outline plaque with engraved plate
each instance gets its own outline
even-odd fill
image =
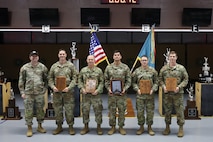
[[[86,80],[85,89],[87,93],[91,93],[95,92],[96,88],[97,81],[94,79],[88,79]]]
[[[116,95],[120,95],[123,89],[123,85],[121,80],[111,80],[111,83],[110,84],[112,93]]]
[[[64,76],[60,76],[56,77],[56,87],[59,91],[63,91],[66,87],[66,77]]]
[[[174,91],[176,90],[177,84],[177,79],[172,77],[170,78],[166,78],[166,87],[167,91],[175,92]]]
[[[150,80],[143,80],[141,79],[139,83],[139,86],[141,94],[149,94],[151,90],[151,84]]]

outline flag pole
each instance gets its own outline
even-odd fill
[[[132,73],[133,70],[138,60],[138,57],[137,57],[131,69],[130,73]]]

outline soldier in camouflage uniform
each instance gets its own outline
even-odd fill
[[[153,124],[154,110],[155,107],[154,102],[154,92],[157,91],[158,87],[158,75],[157,71],[153,68],[148,66],[148,59],[145,55],[140,59],[141,67],[139,67],[133,72],[132,77],[132,83],[133,89],[137,92],[136,103],[137,115],[138,121],[138,125],[140,125],[140,127],[136,134],[140,135],[141,134],[144,132],[144,126],[145,120],[144,111],[146,108],[146,115],[147,115],[146,119],[146,123],[148,126],[148,132],[151,136],[155,135],[154,131],[152,130],[151,125]],[[149,93],[147,94],[142,93],[140,89],[140,81],[143,80],[149,80],[151,85],[151,89]]]
[[[177,55],[175,51],[170,51],[169,56],[169,63],[161,68],[159,75],[159,80],[163,90],[163,101],[165,113],[165,118],[166,128],[163,132],[164,135],[169,135],[170,133],[170,127],[169,127],[171,123],[171,116],[173,105],[174,105],[177,117],[177,123],[179,126],[179,130],[177,136],[179,137],[183,137],[184,133],[183,131],[184,119],[184,112],[183,99],[184,87],[187,85],[188,81],[188,74],[184,66],[180,65],[181,64],[176,63],[177,57]],[[176,78],[177,80],[177,86],[175,90],[173,91],[168,91],[166,87],[166,79],[169,78]]]
[[[44,95],[47,90],[48,85],[47,82],[47,78],[48,70],[45,65],[41,64],[43,63],[38,62],[39,58],[38,52],[36,51],[32,51],[29,56],[30,62],[22,66],[20,70],[18,86],[20,91],[21,96],[24,100],[25,111],[25,115],[26,125],[28,125],[28,129],[27,134],[26,132],[27,137],[31,137],[33,135],[32,130],[32,124],[34,108],[34,103],[36,107],[36,117],[38,122],[38,126],[37,131],[41,133],[46,133],[46,130],[42,127],[41,123],[42,125],[44,118],[45,115],[43,107],[44,107]]]
[[[82,96],[82,105],[81,103],[82,108],[83,118],[83,122],[85,125],[85,126],[80,133],[83,135],[89,132],[89,129],[88,124],[90,120],[89,118],[90,108],[92,104],[93,108],[95,115],[95,120],[97,123],[97,133],[98,135],[102,135],[103,133],[101,128],[102,120],[102,113],[103,107],[102,103],[101,94],[103,91],[104,80],[103,77],[103,73],[101,69],[95,66],[95,59],[93,55],[89,55],[87,58],[87,62],[88,66],[81,69],[78,79],[78,85],[80,89]],[[91,80],[93,80],[97,83],[90,82],[88,81]],[[89,85],[87,82],[87,81],[90,83]],[[92,88],[87,88],[90,86]],[[85,86],[87,85],[88,87]]]
[[[124,135],[127,133],[126,132],[123,128],[125,119],[126,101],[127,98],[126,93],[127,89],[130,87],[131,83],[131,78],[130,71],[129,67],[125,64],[121,62],[122,57],[120,51],[116,50],[113,55],[114,62],[107,66],[104,73],[105,82],[105,86],[108,91],[108,99],[109,119],[109,124],[111,127],[111,128],[108,132],[109,135],[113,135],[111,134],[115,133],[116,127],[115,129],[116,123],[116,108],[118,108],[118,120],[119,130],[120,134]],[[123,85],[123,89],[121,92],[117,93],[112,92],[110,85],[110,84],[112,80],[121,80]]]
[[[76,86],[77,76],[77,70],[76,70],[74,65],[66,59],[67,55],[66,51],[62,49],[60,49],[58,53],[58,55],[59,61],[58,61],[52,65],[48,75],[48,81],[49,85],[53,91],[53,106],[55,113],[57,128],[53,131],[53,135],[59,134],[59,133],[63,131],[63,130],[62,126],[64,117],[63,116],[63,110],[65,110],[65,115],[67,123],[69,126],[69,134],[74,136],[75,132],[73,128],[74,120],[74,108],[75,104],[74,91],[74,87]],[[66,79],[66,87],[61,91],[60,92],[56,86],[56,81],[57,77],[65,77]]]

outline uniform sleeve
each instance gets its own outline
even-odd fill
[[[82,89],[84,87],[83,84],[83,69],[82,69],[79,74],[78,77],[78,85],[79,89]]]
[[[107,66],[104,72],[104,77],[105,83],[104,81],[105,87],[109,92],[110,87],[110,83],[109,72],[109,66]]]
[[[77,76],[78,74],[76,69],[74,65],[72,63],[72,69],[71,82],[68,87],[70,91],[72,89],[76,86],[77,79]]]
[[[183,88],[183,87],[187,86],[188,82],[188,74],[185,68],[183,66],[182,68],[182,72],[183,76],[182,74],[182,80],[180,84],[178,86],[179,88]]]
[[[153,79],[153,85],[152,89],[153,91],[157,91],[158,87],[158,74],[156,70],[154,70]]]
[[[126,66],[126,73],[125,82],[124,89],[127,90],[128,90],[128,89],[131,85],[131,77],[130,70],[128,66]]]
[[[43,78],[44,84],[44,86],[47,90],[48,86],[48,70],[46,66],[44,66]]]
[[[102,70],[100,68],[99,73],[99,79],[98,77],[99,83],[97,89],[98,92],[101,93],[103,92],[104,82],[104,78]]]
[[[50,69],[50,70],[48,74],[48,84],[51,89],[53,89],[55,86],[55,82],[54,71],[54,67],[53,65]]]
[[[26,77],[26,72],[23,67],[20,69],[19,78],[18,85],[20,93],[21,94],[25,94],[24,87],[25,89]]]
[[[161,87],[165,86],[164,77],[163,79],[164,66],[160,71],[159,76],[158,80],[159,78],[159,84]]]
[[[133,90],[135,90],[137,92],[139,88],[137,82],[137,68],[132,74],[132,84]]]

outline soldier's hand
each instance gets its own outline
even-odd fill
[[[176,87],[176,90],[174,91],[175,93],[179,92],[179,87]]]
[[[167,93],[168,92],[166,88],[166,86],[163,87],[165,93]]]
[[[110,88],[109,90],[109,96],[113,96],[113,94]]]
[[[27,95],[23,94],[20,96],[24,99],[27,97],[25,96]]]
[[[153,90],[151,90],[150,93],[151,96],[153,94]]]
[[[63,92],[68,92],[69,90],[67,86],[66,88],[61,91]]]
[[[141,94],[141,92],[139,88],[137,92],[140,96]]]
[[[86,90],[83,88],[82,87],[82,92],[83,94],[87,94]]]
[[[55,87],[53,87],[53,90],[54,92],[58,92],[58,89]]]
[[[96,90],[91,94],[93,95],[97,95],[98,93],[98,91]]]

